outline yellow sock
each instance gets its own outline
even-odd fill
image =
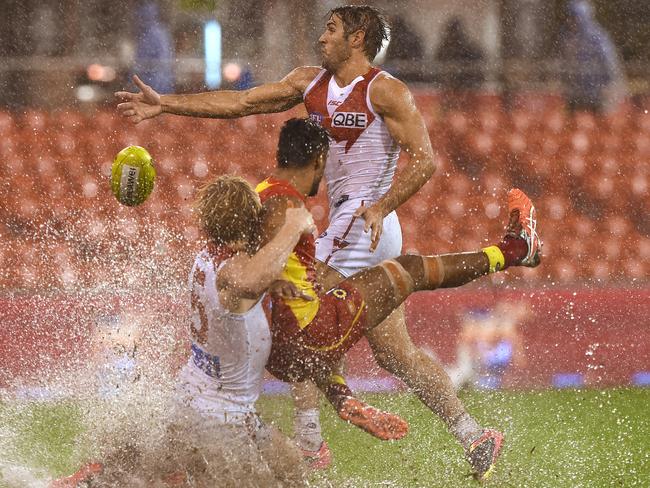
[[[504,267],[505,263],[505,259],[502,252],[498,246],[494,245],[482,249],[482,250],[488,258],[489,262],[489,272],[492,273],[499,271]]]

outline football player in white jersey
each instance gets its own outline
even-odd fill
[[[191,304],[191,356],[179,375],[177,389],[177,404],[174,411],[180,425],[170,428],[182,438],[199,434],[207,441],[195,447],[207,449],[204,475],[225,476],[223,464],[214,461],[208,454],[212,444],[232,440],[233,445],[225,447],[235,459],[240,448],[246,457],[239,462],[254,463],[249,457],[258,454],[260,467],[253,466],[249,475],[255,478],[255,484],[262,486],[300,486],[304,485],[303,457],[295,444],[273,427],[263,424],[256,415],[255,404],[261,392],[264,372],[271,346],[269,325],[261,303],[265,292],[280,276],[290,254],[303,234],[311,234],[316,230],[312,216],[305,207],[287,209],[283,229],[258,251],[260,199],[253,188],[242,177],[222,176],[200,189],[195,205],[199,223],[207,238],[208,244],[196,257],[190,276]],[[51,482],[50,488],[74,488],[88,480],[108,475],[102,463],[90,463],[70,476]],[[163,486],[185,486],[185,474],[173,473],[161,473]],[[109,462],[106,469],[117,469]],[[218,430],[220,425],[230,430]]]
[[[246,181],[238,177],[222,176],[202,188],[197,197],[195,208],[200,226],[208,238],[208,245],[197,255],[190,277],[192,318],[190,327],[192,339],[191,356],[179,376],[179,395],[181,403],[197,414],[197,418],[208,428],[213,423],[246,427],[277,476],[292,476],[291,461],[298,467],[299,452],[292,458],[293,451],[287,444],[288,439],[274,428],[261,424],[254,406],[261,392],[264,372],[271,346],[271,338],[267,319],[262,306],[262,298],[267,290],[279,277],[301,235],[314,233],[315,226],[310,214],[304,207],[286,209],[286,227],[275,238],[256,252],[260,203],[258,195]],[[284,483],[291,482],[290,478],[279,480]],[[249,215],[250,209],[255,211],[256,215]]]
[[[138,78],[134,77],[139,93],[117,92],[119,113],[127,120],[137,123],[164,113],[198,117],[233,118],[256,114],[282,112],[304,102],[312,118],[329,130],[331,150],[325,171],[330,201],[330,226],[317,242],[317,256],[327,264],[319,279],[326,288],[359,270],[401,254],[401,231],[394,211],[427,182],[435,170],[434,156],[426,126],[409,90],[403,82],[373,67],[372,63],[388,33],[387,20],[376,8],[363,5],[337,7],[330,12],[325,30],[319,39],[323,67],[298,67],[281,80],[242,91],[221,90],[194,94],[160,95]],[[442,365],[434,358],[414,345],[407,331],[403,305],[367,336],[378,364],[405,382],[427,407],[439,415],[460,443],[470,430],[478,433],[479,425],[464,409]],[[329,464],[329,452],[321,436],[318,412],[318,391],[307,383],[297,390],[295,429],[298,443],[317,468]],[[406,152],[408,160],[393,177],[400,148]]]

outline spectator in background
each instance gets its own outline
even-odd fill
[[[135,20],[136,37],[137,43],[135,64],[134,69],[143,81],[160,93],[172,93],[175,88],[173,67],[174,59],[174,50],[170,33],[166,25],[161,21],[157,1],[144,1],[137,9],[137,16]]]
[[[468,90],[480,88],[484,80],[483,63],[485,57],[480,47],[470,39],[466,33],[461,18],[453,17],[448,22],[434,58],[442,64],[440,69],[441,73],[440,82],[443,88],[453,90]]]
[[[498,388],[502,386],[505,374],[513,367],[521,367],[526,365],[522,337],[517,326],[529,313],[524,303],[501,302],[492,312],[488,310],[471,310],[463,317],[457,350],[456,362],[446,368],[455,389],[459,390],[465,386],[477,386],[481,388]]]
[[[252,88],[254,85],[254,79],[253,74],[249,67],[245,67],[242,71],[239,77],[235,82],[234,87],[235,90],[246,90]]]
[[[602,28],[594,17],[593,8],[589,0],[571,0],[567,5],[567,20],[562,37],[562,52],[566,70],[564,74],[565,93],[570,110],[588,110],[596,112],[608,111],[614,109],[626,94],[625,81],[616,50],[607,32]]]

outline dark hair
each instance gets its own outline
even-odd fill
[[[307,118],[293,118],[286,121],[281,130],[278,145],[276,156],[277,162],[279,167],[284,168],[290,167],[297,168],[306,166],[319,154],[329,149],[329,141],[327,131],[311,119]]]
[[[344,34],[346,37],[359,30],[365,32],[364,45],[364,52],[369,60],[373,61],[380,49],[383,41],[388,39],[389,35],[390,27],[389,23],[385,15],[378,9],[374,7],[366,5],[348,5],[331,9],[328,14],[328,18],[335,14],[341,18],[344,28]]]

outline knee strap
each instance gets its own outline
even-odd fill
[[[400,303],[406,299],[414,290],[414,283],[411,276],[399,262],[391,259],[381,262],[379,266],[385,271],[391,283],[396,298]]]
[[[425,282],[433,289],[441,286],[444,281],[445,275],[444,265],[440,256],[423,256],[421,257],[423,265]]]

